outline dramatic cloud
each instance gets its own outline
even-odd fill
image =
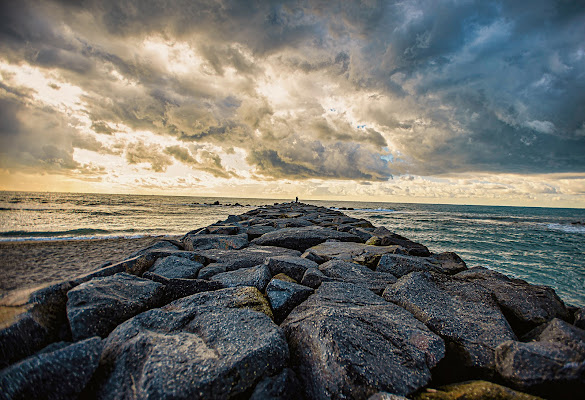
[[[269,185],[275,180],[331,182],[330,194],[345,181],[369,182],[367,193],[373,196],[392,195],[406,176],[437,182],[428,188],[450,198],[454,182],[471,196],[487,197],[465,181],[446,178],[455,174],[492,177],[483,187],[494,193],[503,193],[496,176],[517,176],[510,198],[528,193],[553,194],[519,182],[522,177],[585,172],[585,10],[579,1],[349,1],[145,1],[136,0],[36,1],[23,0],[0,5],[0,140],[2,145],[0,167],[12,173],[35,167],[38,172],[96,174],[114,179],[112,167],[149,174],[135,178],[149,188],[160,182],[177,182],[180,174],[191,182]],[[102,162],[107,172],[90,168]]]

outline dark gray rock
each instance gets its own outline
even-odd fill
[[[269,268],[272,275],[276,275],[280,273],[283,273],[291,277],[297,281],[301,281],[306,270],[310,268],[314,268],[318,267],[318,264],[308,259],[300,257],[280,256],[270,257],[266,259],[265,263]]]
[[[423,271],[442,272],[438,263],[434,263],[429,259],[430,258],[396,254],[384,254],[381,258],[375,271],[382,272],[391,273],[397,277],[401,277],[415,271]]]
[[[225,271],[232,271],[241,268],[251,267],[264,263],[266,258],[284,255],[300,257],[301,253],[297,251],[280,247],[266,246],[258,246],[252,245],[248,247],[240,250],[225,250],[217,249],[201,250],[196,253],[206,258],[208,263],[220,264],[225,267]]]
[[[203,268],[203,264],[196,261],[192,261],[187,258],[176,256],[167,256],[169,257],[159,258],[150,269],[149,271],[158,275],[168,278],[178,278],[187,279],[196,278],[201,268]]]
[[[248,240],[251,241],[269,232],[272,232],[278,229],[272,226],[273,225],[265,226],[259,225],[255,225],[246,229],[246,233],[248,236]]]
[[[314,226],[309,227],[295,228],[285,228],[272,232],[267,233],[259,238],[253,240],[252,243],[264,246],[276,246],[298,250],[303,252],[307,249],[311,247],[331,239],[338,240],[342,242],[362,242],[360,237],[344,232],[341,232],[326,228]]]
[[[200,270],[198,276],[199,279],[209,280],[210,279],[215,275],[226,272],[226,265],[223,264],[213,263],[205,267]]]
[[[398,246],[375,246],[358,243],[326,242],[310,248],[307,252],[313,254],[320,259],[327,261],[334,259],[357,262],[370,268],[374,269],[378,264],[381,257],[385,254],[391,254],[400,252],[401,248]]]
[[[580,399],[585,391],[585,331],[575,327],[559,319],[553,319],[534,342],[526,343],[510,341],[501,344],[496,351],[497,369],[503,379],[513,386],[545,397],[569,399]]]
[[[512,279],[500,273],[481,267],[475,267],[454,276],[480,285],[493,293],[497,301],[517,335],[520,336],[539,325],[549,321],[554,318],[569,319],[569,313],[561,299],[556,294],[552,288],[544,286],[532,285],[520,279]]]
[[[228,250],[239,250],[249,245],[247,234],[230,235],[208,234],[196,234],[194,235],[188,235],[183,239],[183,243],[186,250],[192,251],[197,250],[217,249]]]
[[[28,358],[0,371],[0,398],[16,400],[21,399],[25,400],[32,399],[74,399],[82,392],[92,376],[98,365],[102,348],[102,342],[97,336],[59,349],[41,353]]]
[[[385,391],[402,395],[411,394],[428,383],[431,378],[430,370],[444,357],[444,342],[404,309],[380,298],[367,289],[357,285],[326,281],[314,294],[292,311],[282,324],[288,339],[291,353],[291,365],[302,382],[307,398],[316,399],[345,398],[365,398],[380,391]]]
[[[212,225],[207,227],[207,230],[209,234],[221,235],[235,235],[239,233],[240,229],[240,227],[236,225]]]
[[[261,291],[263,291],[271,280],[272,276],[269,269],[266,265],[257,265],[259,266],[239,269],[235,271],[226,272],[217,274],[211,277],[211,281],[219,282],[226,287],[251,286],[256,288]]]
[[[317,255],[309,250],[306,250],[301,256],[301,258],[305,258],[314,262],[318,264],[321,264],[329,260],[325,258]]]
[[[495,366],[495,350],[498,345],[508,340],[516,340],[516,336],[496,303],[490,291],[477,284],[443,274],[435,274],[427,272],[414,272],[399,279],[395,284],[388,287],[383,294],[384,298],[403,307],[414,314],[414,316],[424,323],[434,332],[440,335],[449,344],[447,355],[449,362],[444,365],[445,369],[451,369],[451,374],[460,373],[465,377],[491,377]]]
[[[431,261],[440,264],[440,272],[452,275],[461,272],[467,269],[467,265],[456,253],[452,252],[445,252],[438,254],[434,254],[430,257]]]
[[[67,291],[72,288],[72,283],[65,282],[38,289],[32,290],[28,293],[21,291],[13,295],[6,296],[0,300],[0,369],[23,358],[32,355],[52,342],[69,338],[70,334],[66,314]]]
[[[582,308],[575,312],[574,317],[574,325],[579,328],[584,329],[585,329],[585,309]]]
[[[75,341],[94,336],[106,337],[118,324],[139,313],[151,308],[159,306],[165,301],[164,285],[145,279],[139,278],[125,273],[121,273],[110,277],[97,278],[78,286],[67,293],[67,316],[70,324],[72,336]]]
[[[136,256],[86,274],[78,277],[70,282],[75,286],[76,286],[89,281],[95,278],[99,278],[111,276],[118,273],[126,273],[138,276],[140,276],[152,267],[159,256],[160,249],[156,249],[151,252]]]
[[[305,273],[301,281],[302,285],[310,287],[314,289],[318,288],[324,281],[331,281],[332,279],[326,276],[317,268],[309,268]]]
[[[303,400],[304,396],[298,379],[292,370],[286,367],[281,373],[275,376],[265,378],[257,384],[249,400]]]
[[[272,309],[274,315],[274,319],[277,324],[280,324],[293,309],[304,301],[313,293],[313,289],[302,285],[277,279],[272,279],[266,288],[266,294]]]
[[[127,257],[128,259],[143,255],[145,255],[154,251],[170,251],[170,252],[183,250],[183,246],[180,242],[173,240],[161,240],[145,248],[140,250],[133,253]]]
[[[277,374],[288,362],[288,347],[282,331],[271,321],[269,304],[257,289],[250,287],[240,287],[200,293],[178,300],[162,308],[146,311],[127,321],[114,330],[106,340],[99,369],[96,373],[95,386],[98,399],[115,398],[151,398],[155,399],[230,398],[252,389],[263,377]]]
[[[405,249],[406,249],[408,255],[423,257],[427,257],[431,255],[427,247],[419,243],[414,242],[411,240],[390,231],[384,227],[378,227],[373,232],[373,236],[379,237],[381,241],[379,245],[383,246],[398,245]]]
[[[277,229],[290,228],[295,228],[308,227],[313,226],[313,223],[301,218],[279,218],[271,221],[271,225]]]
[[[319,266],[319,270],[326,276],[334,280],[361,285],[371,290],[377,294],[381,294],[388,285],[396,282],[396,277],[390,273],[378,272],[374,272],[367,267],[356,263],[339,260],[331,260]]]
[[[150,272],[146,272],[142,277],[165,285],[164,292],[165,290],[165,297],[164,304],[168,303],[172,301],[198,293],[206,291],[211,291],[224,288],[224,285],[219,282],[210,281],[201,279],[192,279],[166,278]]]
[[[361,238],[363,243],[366,243],[372,236],[372,232],[369,231],[363,228],[352,228],[347,231],[348,232]]]

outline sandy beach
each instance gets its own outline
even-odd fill
[[[144,238],[128,239],[123,238],[115,239],[72,240],[0,242],[0,295],[11,290],[41,285],[70,278],[97,269],[107,262],[114,262],[122,260],[132,253],[145,247],[160,239],[155,237],[148,237]]]

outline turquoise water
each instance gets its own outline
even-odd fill
[[[346,214],[368,220],[425,245],[433,252],[455,251],[471,266],[482,265],[536,284],[552,286],[567,303],[585,307],[585,210],[537,208],[383,203],[326,201],[307,201],[307,203],[329,207],[349,207],[355,210],[343,210]],[[230,214],[240,214],[261,205],[274,203],[280,200],[124,195],[0,192],[0,241],[70,239],[105,237],[134,237],[156,235],[179,235],[225,218]],[[220,206],[205,205],[219,200]]]

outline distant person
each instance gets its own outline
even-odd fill
[[[298,197],[295,198],[295,203],[298,203]]]

